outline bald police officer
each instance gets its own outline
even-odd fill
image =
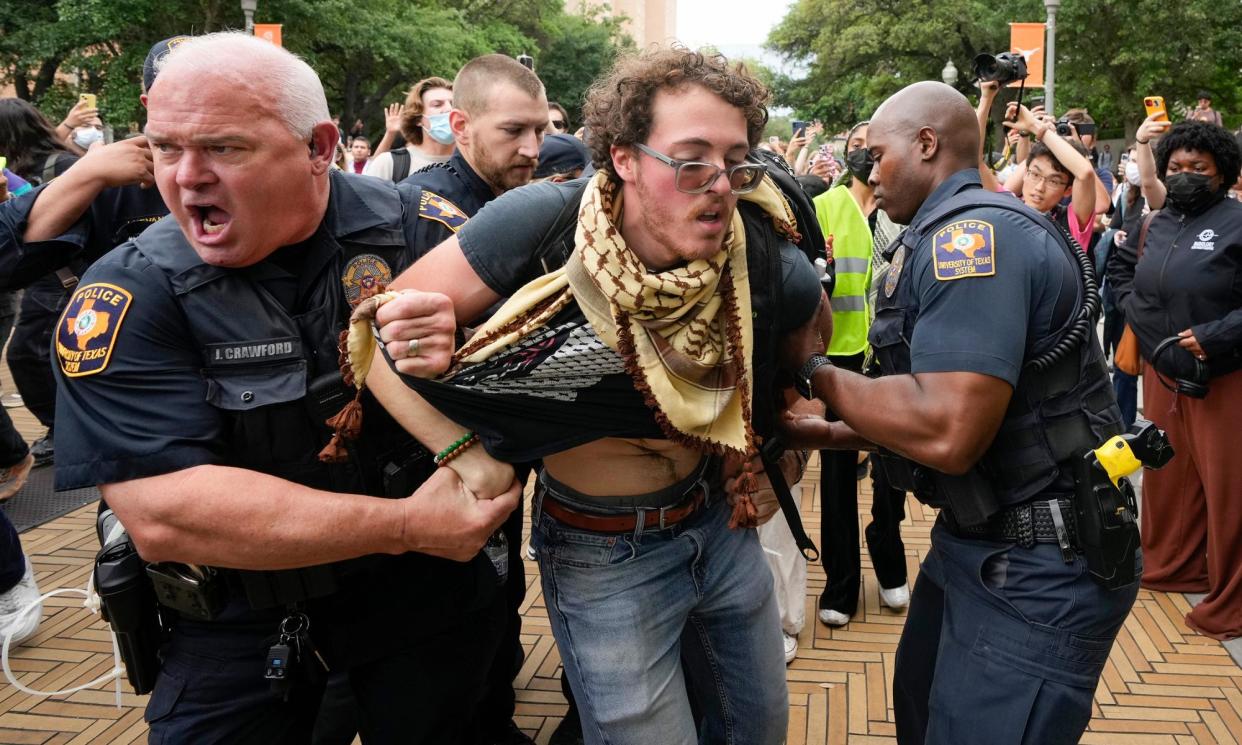
[[[1076,517],[1075,461],[1123,429],[1086,302],[1090,286],[1074,250],[1055,226],[1008,195],[983,191],[976,165],[978,143],[970,106],[962,95],[940,83],[917,83],[892,96],[873,116],[867,142],[876,162],[870,176],[879,208],[909,227],[888,249],[892,267],[880,291],[870,339],[885,375],[875,381],[830,365],[808,330],[806,344],[788,356],[803,395],[821,398],[842,420],[789,419],[790,434],[807,444],[831,448],[880,447],[884,466],[896,487],[924,494],[941,510],[912,600],[897,658],[894,686],[898,741],[904,745],[1076,744],[1090,717],[1092,696],[1110,648],[1137,594],[1138,545],[1129,549],[1107,583],[1098,580],[1083,548],[1097,537]]]

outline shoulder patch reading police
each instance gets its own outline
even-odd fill
[[[123,320],[133,300],[132,293],[120,287],[104,283],[93,283],[76,289],[57,327],[55,345],[61,369],[66,376],[77,377],[95,374],[106,369]]]
[[[961,220],[950,224],[939,230],[933,236],[933,262],[936,280],[943,281],[972,277],[984,277],[995,275],[995,249],[993,224],[977,220]]]
[[[440,222],[454,232],[458,231],[463,224],[467,221],[468,217],[461,209],[447,199],[436,193],[424,190],[420,198],[419,213],[420,217]]]
[[[345,295],[351,307],[357,306],[360,302],[384,291],[393,278],[392,270],[384,259],[374,254],[361,254],[352,259],[345,268],[341,277]]]

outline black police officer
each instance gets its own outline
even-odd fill
[[[501,606],[493,564],[478,551],[519,500],[511,472],[470,470],[470,452],[452,462],[469,480],[449,468],[433,469],[427,454],[365,394],[360,400],[366,427],[344,453],[325,450],[332,432],[323,422],[352,397],[339,375],[337,342],[354,301],[376,290],[414,259],[410,245],[417,213],[409,189],[330,171],[336,137],[319,80],[308,66],[282,49],[242,34],[214,34],[186,42],[173,51],[149,94],[147,132],[153,148],[155,181],[173,214],[100,260],[84,275],[57,329],[59,489],[97,483],[154,572],[168,636],[146,715],[154,742],[308,742],[328,670],[346,670],[359,705],[361,734],[369,742],[467,742],[483,669],[498,644]],[[430,323],[452,328],[447,300],[427,294],[420,299],[441,310]],[[429,343],[417,351],[429,365],[446,365],[449,351]]]
[[[880,446],[885,469],[898,487],[929,494],[940,510],[897,653],[894,688],[898,741],[904,744],[1076,743],[1090,718],[1092,697],[1112,643],[1138,592],[1133,573],[1141,557],[1133,542],[1117,576],[1130,578],[1115,590],[1095,581],[1082,546],[1095,538],[1076,517],[1074,461],[1123,429],[1089,314],[1082,311],[1092,287],[1072,248],[1055,226],[1008,195],[983,191],[976,168],[978,143],[970,106],[962,95],[940,83],[917,83],[893,95],[873,116],[867,143],[877,161],[870,177],[879,207],[908,228],[888,250],[893,266],[880,291],[870,339],[885,375],[875,381],[827,365],[808,329],[805,345],[790,349],[786,361],[805,396],[813,393],[841,418],[841,423],[793,417],[788,421],[791,436],[821,447]]]

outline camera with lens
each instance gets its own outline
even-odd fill
[[[1023,55],[1010,52],[1005,52],[1000,54],[994,55],[984,53],[977,56],[974,61],[974,73],[977,79],[983,82],[995,81],[1002,86],[1026,78],[1028,74],[1026,59]]]

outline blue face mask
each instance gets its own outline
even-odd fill
[[[454,143],[454,138],[449,121],[449,113],[445,113],[425,116],[430,126],[424,128],[430,137],[437,142],[443,145],[449,145]]]

